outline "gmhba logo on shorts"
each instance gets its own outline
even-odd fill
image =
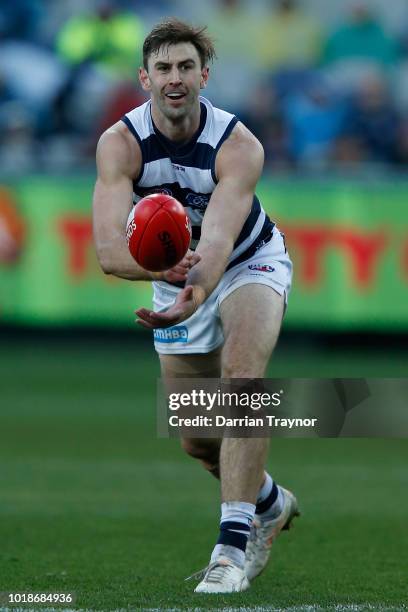
[[[165,329],[159,328],[154,330],[154,341],[164,343],[183,342],[188,342],[188,330],[186,326],[176,326],[169,328]]]

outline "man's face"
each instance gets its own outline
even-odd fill
[[[175,45],[162,46],[157,53],[152,53],[148,59],[148,71],[141,67],[139,74],[141,85],[145,91],[150,91],[153,103],[156,104],[165,117],[171,120],[180,120],[189,115],[196,103],[199,95],[200,89],[205,87],[208,79],[208,67],[201,68],[200,58],[196,49],[191,43],[180,43]]]

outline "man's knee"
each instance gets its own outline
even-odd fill
[[[232,361],[226,361],[222,367],[222,379],[228,379],[232,378],[236,379],[257,378],[262,378],[264,370],[264,365],[253,367],[249,364],[235,363]]]
[[[214,440],[210,439],[188,438],[183,438],[181,442],[183,448],[186,453],[195,458],[201,460],[207,460],[209,461],[214,459],[218,461],[219,453],[219,445],[214,443]]]
[[[219,478],[219,457],[220,445],[218,441],[211,439],[203,439],[183,438],[181,441],[182,447],[187,454],[194,458],[199,460],[204,465],[202,466],[217,478]]]
[[[270,351],[261,351],[255,347],[248,347],[248,354],[246,359],[241,359],[241,350],[233,346],[226,345],[222,357],[222,379],[237,378],[245,379],[250,378],[263,378],[264,374],[270,355]]]

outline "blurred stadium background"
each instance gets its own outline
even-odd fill
[[[213,103],[237,114],[263,142],[266,153],[265,173],[257,192],[266,208],[284,231],[295,266],[294,286],[280,344],[269,369],[270,376],[405,377],[408,370],[408,176],[408,6],[406,0],[208,0],[203,4],[184,0],[63,0],[16,0],[0,3],[0,428],[1,435],[0,506],[0,590],[78,590],[81,606],[104,608],[189,606],[188,590],[179,580],[204,564],[216,530],[217,488],[177,449],[177,442],[155,439],[155,380],[159,371],[149,335],[133,326],[133,308],[150,303],[150,286],[106,277],[99,270],[92,243],[90,208],[95,173],[94,150],[100,133],[145,98],[136,81],[144,36],[156,21],[171,14],[208,27],[216,42],[218,56],[206,93]],[[279,440],[271,457],[271,470],[302,494],[309,524],[279,550],[280,579],[272,593],[264,579],[246,602],[255,605],[345,604],[370,604],[376,609],[406,601],[407,534],[406,529],[407,441],[290,441],[290,458],[286,441]],[[172,523],[162,531],[163,540],[178,542],[164,553],[150,535],[163,515],[191,523],[191,512],[205,527],[204,532],[187,534],[200,540],[201,554],[187,546],[185,533]],[[135,550],[162,560],[153,580]],[[304,555],[309,568],[296,569],[298,553]],[[381,490],[381,523],[377,521],[378,486]],[[383,586],[367,585],[375,575]]]

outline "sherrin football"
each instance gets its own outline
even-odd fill
[[[189,219],[181,203],[167,194],[158,193],[149,195],[140,200],[133,208],[128,218],[126,235],[129,251],[138,264],[148,271],[162,271],[170,269],[182,260],[188,249],[191,238],[191,227]]]

